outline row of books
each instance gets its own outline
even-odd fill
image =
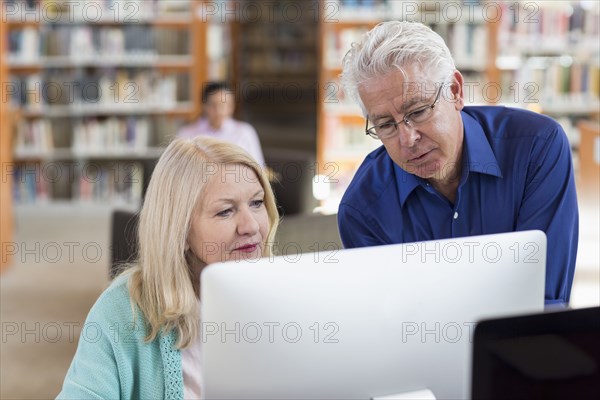
[[[486,66],[488,43],[488,29],[485,24],[469,23],[459,23],[455,24],[448,24],[432,25],[432,29],[436,31],[444,40],[447,44],[453,56],[457,68],[464,70],[483,70]]]
[[[77,201],[88,202],[113,203],[134,204],[140,204],[142,198],[143,178],[143,168],[140,163],[126,163],[107,165],[94,165],[94,168],[89,168],[90,164],[87,165],[74,183],[73,188],[72,198]]]
[[[52,201],[54,187],[61,184],[70,185],[72,192],[71,200],[84,202],[117,203],[136,205],[141,203],[143,183],[143,168],[141,163],[127,163],[97,164],[90,163],[73,165],[57,164],[52,166],[28,163],[16,166],[13,172],[13,199],[16,204],[40,203]]]
[[[178,55],[189,54],[189,34],[186,30],[156,29],[150,26],[134,25],[125,25],[121,27],[97,27],[78,25],[70,26],[63,25],[59,26],[44,26],[39,29],[28,26],[22,29],[11,29],[8,36],[9,48],[9,62],[14,64],[39,61],[41,57],[67,57],[72,60],[91,59],[98,57],[122,58],[125,56],[135,58],[149,58],[161,55]]]
[[[33,109],[42,107],[46,105],[69,105],[74,107],[79,104],[118,105],[138,106],[143,105],[157,105],[167,107],[176,105],[178,98],[178,75],[171,75],[163,76],[156,71],[148,70],[103,70],[53,73],[38,73],[24,76],[20,75],[10,76],[7,91],[11,96],[11,101],[16,107],[26,106]]]
[[[466,69],[482,70],[486,67],[488,40],[488,31],[487,26],[483,24],[467,23],[459,23],[455,24],[432,24],[431,26],[445,41],[448,45],[459,68]],[[340,29],[333,29],[328,31],[325,38],[325,66],[330,69],[340,68],[344,56],[351,47],[352,43],[360,41],[365,33],[369,30],[369,26],[357,26],[352,28]]]
[[[549,43],[556,51],[561,52],[568,46],[575,44],[582,48],[581,41],[588,41],[596,45],[588,49],[598,51],[597,40],[600,33],[600,8],[598,2],[545,2],[541,4],[537,2],[505,2],[499,3],[502,7],[499,34],[500,47],[506,49],[517,46],[517,49],[539,49],[541,42]]]
[[[395,20],[409,20],[421,22],[425,24],[436,23],[482,23],[489,14],[494,14],[496,2],[491,2],[492,11],[486,10],[486,3],[482,0],[446,1],[432,0],[410,1],[386,0],[328,0],[325,4],[322,19],[325,23],[335,23],[340,20],[345,22]]]
[[[555,102],[569,104],[573,107],[589,105],[591,100],[597,102],[600,97],[600,65],[595,62],[582,62],[568,56],[560,57],[533,57],[528,59],[521,68],[514,73],[505,78],[513,88],[518,84],[523,89],[529,88],[529,93],[522,92],[522,96],[528,96],[528,102],[538,102],[542,104],[547,104]]]
[[[65,22],[111,22],[134,23],[148,20],[168,13],[175,14],[189,13],[192,5],[191,0],[87,0],[71,1],[43,0],[3,0],[4,14],[12,21],[56,23]]]
[[[23,120],[19,122],[14,145],[15,154],[19,155],[24,154],[43,154],[51,152],[54,148],[54,139],[51,121],[44,119],[37,119],[30,121]]]
[[[13,174],[13,199],[16,204],[22,204],[44,202],[48,201],[51,196],[51,184],[56,174],[48,172],[49,170],[44,171],[39,164],[28,164],[16,165]]]
[[[148,147],[150,135],[151,124],[148,118],[137,118],[133,117],[125,118],[110,117],[102,120],[92,118],[76,122],[72,129],[71,151],[76,155],[97,154],[111,154],[129,152],[143,153]],[[15,140],[15,154],[20,156],[50,154],[55,148],[52,124],[49,119],[40,118],[32,120],[24,120],[19,123]]]
[[[146,118],[129,118],[125,119],[112,117],[102,121],[95,119],[77,123],[74,128],[72,148],[75,153],[79,154],[103,152],[122,152],[127,151],[142,152],[147,149],[150,135],[150,121]]]

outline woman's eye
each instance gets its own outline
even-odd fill
[[[260,199],[261,200],[254,200],[251,202],[251,206],[256,208],[260,208],[264,203],[264,200]]]
[[[222,211],[221,211],[216,214],[216,215],[220,217],[224,217],[228,216],[232,213],[232,209],[227,209]]]

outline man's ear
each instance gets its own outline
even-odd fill
[[[453,74],[453,78],[451,82],[450,90],[451,98],[455,105],[455,109],[458,111],[462,110],[464,106],[464,79],[461,73],[456,69]]]

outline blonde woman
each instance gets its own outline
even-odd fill
[[[214,139],[199,137],[194,139],[176,139],[167,148],[159,160],[151,178],[139,219],[139,258],[137,263],[122,273],[100,297],[91,310],[82,331],[77,350],[58,398],[164,398],[175,399],[199,398],[201,392],[199,284],[200,271],[208,264],[220,261],[250,259],[269,255],[279,219],[272,190],[261,167],[240,147]]]

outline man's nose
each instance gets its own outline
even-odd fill
[[[413,147],[420,137],[420,135],[415,127],[409,125],[404,122],[400,122],[397,127],[399,140],[402,147],[406,147],[408,148]]]

